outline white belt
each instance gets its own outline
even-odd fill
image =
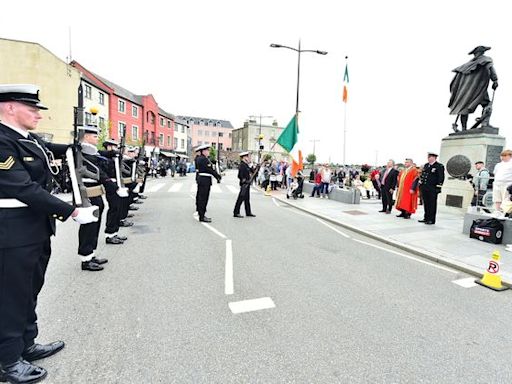
[[[208,173],[199,173],[199,176],[202,176],[213,177],[213,175]]]
[[[91,178],[82,178],[83,183],[84,182],[91,183],[99,183],[99,181]]]
[[[13,198],[0,198],[0,208],[18,208],[27,207],[27,205],[17,199]]]

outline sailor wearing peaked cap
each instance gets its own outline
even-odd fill
[[[239,154],[240,158],[244,157],[249,155],[250,153],[249,151],[246,151],[242,152]]]
[[[423,167],[420,179],[420,183],[419,185],[424,204],[424,219],[418,221],[430,225],[436,223],[437,199],[438,195],[441,191],[444,180],[445,169],[443,164],[437,162],[438,155],[434,152],[428,152],[428,162]]]
[[[94,134],[98,135],[99,131],[97,127],[93,126],[82,126],[78,129],[84,134]]]
[[[119,146],[119,143],[117,142],[113,139],[106,139],[102,144],[104,148],[107,148],[109,146]]]
[[[196,207],[199,217],[199,221],[206,222],[211,222],[211,219],[205,216],[212,182],[212,177],[216,178],[220,184],[221,177],[217,172],[208,157],[209,154],[207,150],[210,148],[210,145],[202,145],[196,148],[197,155],[195,159],[196,171],[197,192],[196,197]]]
[[[55,234],[55,219],[63,221],[72,216],[80,225],[98,220],[93,216],[98,207],[75,208],[49,193],[48,186],[53,173],[49,166],[51,153],[63,156],[69,146],[43,142],[37,135],[32,133],[41,118],[39,109],[47,109],[40,102],[38,94],[39,88],[34,85],[5,84],[0,86],[0,215],[2,219],[2,229],[0,233],[0,270],[5,271],[0,280],[0,381],[7,381],[13,383],[34,383],[43,379],[47,374],[46,370],[30,363],[31,361],[51,356],[65,347],[62,341],[46,345],[36,344],[35,339],[38,333],[36,310],[37,297],[44,283],[45,274],[51,254],[50,237]]]
[[[47,110],[48,108],[40,103],[39,94],[39,87],[35,85],[29,84],[0,84],[0,102],[4,102],[13,101],[19,102],[33,106],[37,107],[38,109]]]
[[[437,158],[438,156],[439,155],[435,152],[429,151],[431,152],[427,152],[427,155],[428,157],[433,156]]]
[[[245,151],[240,153],[241,162],[239,166],[238,177],[240,181],[240,191],[234,208],[233,215],[236,218],[240,218],[244,217],[240,213],[240,209],[243,202],[244,204],[245,212],[247,217],[255,217],[251,210],[250,199],[250,194],[251,174],[256,172],[249,164],[249,159],[250,151]]]

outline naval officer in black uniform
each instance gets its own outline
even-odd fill
[[[250,153],[248,151],[240,153],[241,161],[239,167],[238,177],[240,181],[240,190],[234,209],[233,215],[237,218],[241,218],[243,217],[240,213],[241,204],[244,203],[245,212],[247,217],[255,217],[251,210],[250,201],[250,194],[251,174],[254,170],[249,166],[250,160]]]
[[[445,171],[443,164],[437,162],[438,154],[429,151],[428,156],[428,162],[424,165],[420,179],[419,185],[424,207],[424,218],[418,221],[428,225],[433,225],[436,221],[437,201],[437,197],[441,190],[444,181]]]
[[[41,118],[40,109],[47,109],[39,101],[39,87],[32,85],[9,84],[0,86],[0,219],[1,225],[0,238],[0,380],[12,383],[34,383],[43,379],[47,374],[46,370],[30,362],[53,355],[64,347],[64,343],[59,341],[46,345],[36,344],[34,341],[38,334],[36,309],[37,297],[44,283],[44,277],[51,253],[50,237],[55,234],[55,218],[63,221],[70,217],[81,224],[96,221],[94,214],[99,208],[93,206],[86,208],[75,208],[49,193],[48,188],[51,177],[56,174],[51,165],[52,152],[56,155],[63,155],[68,146],[45,143],[36,135],[32,133]]]
[[[211,222],[211,219],[205,216],[213,177],[220,183],[221,177],[217,172],[208,157],[210,145],[202,145],[196,148],[198,155],[195,160],[196,168],[197,193],[196,196],[196,206],[199,217],[199,221],[204,222]]]

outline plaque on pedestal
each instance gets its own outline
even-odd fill
[[[472,185],[466,177],[468,173],[474,175],[476,174],[475,161],[484,161],[487,169],[492,172],[495,166],[500,160],[500,154],[505,145],[505,138],[493,132],[489,132],[489,128],[498,132],[498,128],[490,127],[484,127],[461,132],[453,133],[442,139],[439,161],[446,165],[447,174],[438,203],[442,205],[465,209],[470,205],[474,192]]]

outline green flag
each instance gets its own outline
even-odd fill
[[[288,152],[290,152],[297,142],[298,138],[298,131],[297,116],[295,115],[288,124],[277,140],[277,143],[282,147]]]

